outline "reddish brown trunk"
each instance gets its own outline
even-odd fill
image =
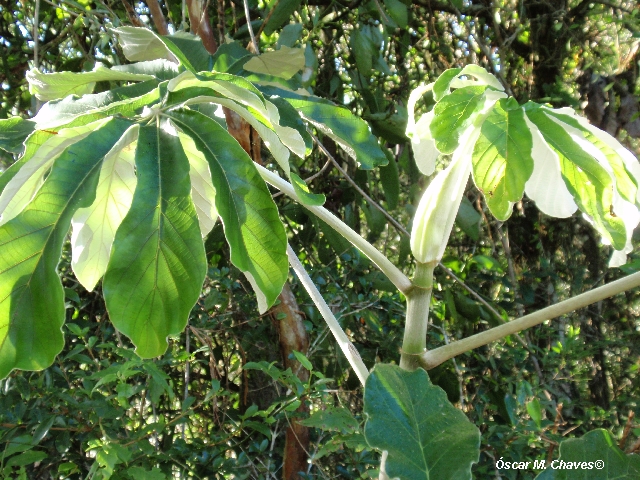
[[[208,2],[204,0],[187,0],[187,5],[192,33],[199,36],[202,40],[203,44],[209,53],[214,54],[218,47],[211,26],[207,9],[206,8]]]
[[[305,383],[309,378],[309,372],[305,369],[294,359],[288,358],[294,350],[307,354],[309,344],[309,338],[300,315],[297,303],[287,281],[279,298],[280,304],[272,308],[270,312],[278,332],[281,351],[285,368],[289,368]],[[309,435],[309,429],[292,420],[286,430],[283,472],[283,480],[296,480],[300,478],[297,472],[306,472],[308,467]],[[262,164],[260,149],[261,141],[256,131],[236,113],[224,107],[228,131],[233,136],[256,163]],[[206,49],[212,54],[217,50],[217,46],[205,7],[206,2],[202,0],[187,0],[192,33],[199,35]],[[306,412],[307,408],[303,402],[297,411]],[[278,320],[278,314],[284,314],[282,319]]]
[[[300,380],[306,383],[309,379],[309,373],[292,355],[294,350],[306,354],[309,347],[309,337],[298,309],[297,302],[288,282],[284,286],[283,290],[279,297],[280,303],[271,309],[272,318],[278,332],[280,344],[284,365],[297,375]],[[291,420],[286,431],[286,438],[283,471],[283,480],[296,480],[300,478],[297,472],[306,472],[308,467],[309,435],[309,428],[298,424],[295,420]],[[308,408],[303,401],[297,412],[307,412]]]

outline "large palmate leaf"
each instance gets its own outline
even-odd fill
[[[103,283],[103,290],[107,307],[111,320],[118,329],[131,338],[139,355],[143,357],[153,357],[163,353],[167,346],[167,336],[181,332],[185,327],[189,313],[199,296],[206,273],[206,257],[194,206],[191,197],[191,187],[189,177],[189,164],[176,132],[165,120],[160,127],[152,126],[140,128],[135,158],[137,184],[130,209],[116,232],[108,267]]]
[[[367,442],[374,448],[388,452],[385,468],[388,477],[406,480],[458,480],[471,479],[471,465],[479,460],[480,432],[463,414],[448,401],[446,393],[439,387],[433,385],[425,371],[421,369],[411,372],[403,370],[396,366],[385,364],[377,364],[366,381],[365,389],[364,408],[367,419],[364,432]]]
[[[187,72],[169,83],[168,87],[169,93],[168,100],[170,104],[190,105],[208,103],[216,103],[234,111],[255,129],[293,185],[299,198],[307,205],[318,205],[324,203],[324,196],[310,193],[304,181],[290,170],[290,151],[303,158],[307,151],[307,136],[303,136],[300,132],[301,127],[292,116],[289,104],[283,110],[285,116],[282,122],[280,116],[280,109],[273,102],[266,100],[252,84],[241,78],[226,74],[212,74],[195,76]]]
[[[554,217],[568,217],[579,209],[601,234],[604,243],[612,245],[616,251],[610,260],[610,266],[618,266],[626,262],[626,253],[631,252],[631,234],[640,220],[639,197],[640,164],[616,139],[594,127],[568,109],[556,110],[530,102],[521,107],[512,99],[507,100],[497,79],[477,66],[468,66],[463,69],[446,70],[434,84],[419,87],[410,97],[407,135],[411,138],[418,165],[425,174],[431,174],[435,167],[435,161],[441,153],[449,154],[472,148],[469,160],[473,166],[473,179],[484,195],[489,208],[498,219],[505,220],[510,216],[513,203],[519,201],[524,193],[533,200],[541,211]],[[416,121],[414,111],[418,98],[431,90],[436,101],[435,107]]]
[[[236,141],[216,122],[203,114],[187,110],[180,110],[169,113],[170,117],[181,130],[192,138],[197,148],[208,161],[216,193],[215,200],[216,206],[224,226],[225,235],[231,248],[231,260],[257,287],[257,293],[263,294],[264,298],[259,297],[261,310],[271,306],[280,293],[288,274],[288,263],[286,253],[287,242],[283,226],[279,218],[277,209],[265,184],[252,161]]]
[[[33,370],[49,366],[63,345],[63,337],[60,328],[64,320],[64,295],[61,282],[56,271],[64,239],[68,231],[71,219],[77,208],[88,206],[92,202],[102,159],[130,124],[123,120],[111,120],[65,150],[54,162],[49,174],[32,201],[14,218],[0,227],[0,247],[3,253],[0,257],[0,376],[4,377],[14,368]]]
[[[548,468],[535,478],[537,480],[630,480],[640,478],[640,456],[632,454],[627,455],[617,446],[615,441],[606,430],[599,429],[590,432],[578,439],[567,439],[560,443],[560,455],[558,459],[552,461]]]

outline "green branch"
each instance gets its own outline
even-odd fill
[[[356,247],[370,259],[389,279],[402,293],[406,294],[412,290],[413,286],[408,277],[392,263],[379,251],[356,232],[326,209],[320,206],[312,206],[306,205],[300,201],[290,183],[283,179],[278,175],[257,164],[256,165],[260,174],[265,181],[296,201],[330,226]]]
[[[571,312],[636,287],[640,286],[640,271],[628,276],[584,293],[520,318],[478,334],[463,339],[424,353],[420,357],[420,365],[427,370],[431,369],[456,356],[546,321]]]

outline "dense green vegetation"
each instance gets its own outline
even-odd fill
[[[639,18],[632,2],[472,2],[248,2],[249,30],[243,2],[113,2],[9,2],[1,7],[2,83],[0,119],[51,114],[41,100],[48,94],[26,84],[25,73],[34,66],[44,72],[90,72],[100,63],[109,68],[130,63],[114,29],[135,24],[165,35],[186,27],[201,34],[215,69],[241,75],[252,81],[266,80],[264,70],[233,65],[245,57],[252,30],[260,52],[304,47],[304,57],[295,59],[291,83],[347,109],[367,122],[376,139],[356,128],[357,140],[327,116],[320,120],[334,130],[312,129],[320,140],[304,137],[308,157],[289,156],[290,179],[306,178],[311,192],[325,194],[324,206],[379,249],[407,275],[415,273],[408,232],[423,191],[429,183],[405,133],[410,116],[409,92],[452,68],[477,63],[495,74],[505,92],[522,105],[529,100],[578,109],[591,123],[616,136],[631,152],[638,153],[638,78]],[[184,328],[153,332],[159,340],[140,345],[150,332],[115,330],[111,302],[137,289],[107,276],[92,292],[72,267],[71,239],[61,230],[62,259],[58,267],[64,290],[64,348],[49,368],[36,372],[14,370],[0,385],[0,474],[5,478],[370,478],[377,475],[380,457],[365,426],[364,407],[378,387],[367,387],[367,394],[296,275],[291,274],[287,284],[295,298],[281,297],[272,309],[260,315],[254,288],[242,272],[252,271],[228,243],[219,221],[205,239],[206,280],[195,305]],[[475,478],[536,478],[541,468],[496,470],[496,461],[521,462],[559,458],[576,460],[576,444],[559,442],[589,433],[593,445],[616,443],[629,454],[640,449],[640,429],[634,422],[639,392],[638,293],[631,290],[451,359],[428,372],[431,383],[441,387],[457,409],[451,418],[476,424],[481,435],[480,456],[472,471]],[[513,200],[511,218],[496,197],[469,182],[441,265],[435,271],[427,345],[430,350],[525,315],[639,270],[640,260],[632,251],[627,264],[608,269],[612,248],[601,244],[601,233],[611,231],[610,243],[616,244],[616,214],[596,230],[579,214],[561,220],[544,215],[528,197]],[[400,363],[406,298],[363,254],[297,203],[282,194],[274,197],[288,240],[369,369],[378,363]],[[273,148],[253,149],[249,141],[247,158],[268,166],[283,165]],[[13,163],[22,147],[0,132],[4,168]],[[637,471],[637,456],[622,457],[613,469]],[[1,364],[2,370],[44,367],[33,353],[31,363]],[[107,92],[121,85],[117,80],[99,79],[93,92]],[[440,99],[427,96],[417,104],[416,119]],[[371,417],[367,427],[384,432],[389,420]],[[168,349],[159,357],[154,347],[169,334]],[[56,339],[36,353],[53,358]],[[269,290],[271,278],[258,285],[268,298],[278,296]],[[188,61],[200,72],[195,62],[203,60],[188,47]],[[303,112],[305,99],[290,96],[293,107]],[[379,367],[375,380],[397,375]],[[212,112],[201,106],[198,113],[214,124]],[[187,112],[171,117],[188,127]],[[433,392],[425,376],[414,382]],[[309,206],[320,201],[310,194],[302,199]],[[185,100],[172,90],[174,104]],[[178,73],[166,68],[166,80]],[[444,140],[437,147],[452,152]],[[452,453],[450,463],[464,461]]]

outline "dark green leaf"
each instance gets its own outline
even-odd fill
[[[167,349],[167,336],[179,333],[185,328],[189,313],[199,296],[206,273],[206,259],[195,208],[191,199],[191,186],[189,178],[189,163],[177,136],[167,131],[171,126],[165,124],[161,127],[141,127],[136,152],[137,185],[131,206],[116,234],[103,284],[103,291],[110,318],[115,327],[129,337],[136,346],[136,351],[143,359],[160,355]]]
[[[289,22],[291,15],[299,9],[301,4],[301,0],[271,0],[267,3],[269,8],[266,14],[266,23],[264,28],[264,32],[266,35],[270,35],[279,29],[284,24]]]
[[[365,388],[364,410],[367,417],[365,436],[369,444],[374,448],[387,451],[386,472],[390,478],[399,477],[403,480],[458,480],[471,479],[471,465],[479,460],[480,431],[468,421],[463,413],[448,402],[445,392],[440,388],[432,385],[426,372],[421,369],[411,372],[405,371],[396,366],[378,363],[368,377]]]
[[[396,208],[399,200],[400,188],[398,167],[395,158],[390,154],[388,158],[389,162],[388,165],[380,168],[380,179],[381,183],[389,210],[392,210]]]
[[[167,47],[178,59],[183,66],[194,73],[205,71],[211,71],[213,64],[212,57],[202,43],[199,37],[187,32],[178,32],[172,35],[164,36],[160,37]]]
[[[250,158],[233,137],[215,122],[202,114],[187,110],[171,111],[171,117],[181,130],[192,137],[198,149],[203,153],[209,164],[216,193],[216,206],[223,222],[226,237],[231,249],[231,260],[241,271],[249,273],[265,296],[267,305],[271,306],[279,294],[288,275],[288,262],[286,254],[286,236],[277,209],[265,184]]]
[[[312,96],[304,96],[274,87],[267,87],[262,89],[267,95],[278,95],[290,103],[308,122],[317,127],[320,132],[329,136],[335,141],[353,158],[358,162],[360,169],[370,169],[386,164],[388,160],[380,148],[376,139],[370,132],[366,123],[346,109],[321,98]]]
[[[11,153],[20,153],[24,149],[23,144],[27,137],[32,133],[35,128],[35,122],[28,120],[24,120],[19,117],[12,117],[14,118],[0,120],[0,148]]]
[[[607,430],[599,429],[590,432],[578,439],[568,439],[560,443],[560,458],[552,462],[547,469],[537,476],[535,480],[635,480],[640,478],[640,456],[633,454],[626,455],[618,447],[615,441]],[[559,468],[562,462],[572,462],[572,468]],[[581,466],[576,466],[577,462]]]
[[[328,431],[335,431],[345,433],[354,432],[358,430],[359,424],[347,408],[337,408],[329,405],[326,409],[317,411],[311,414],[309,418],[298,422],[303,425],[309,427],[317,428]]]
[[[3,320],[0,332],[0,377],[4,377],[13,369],[35,370],[44,368],[51,364],[64,345],[61,327],[64,321],[64,294],[62,285],[56,269],[60,256],[63,242],[69,229],[71,218],[77,208],[89,206],[93,199],[102,159],[131,123],[121,120],[113,120],[70,147],[56,159],[48,176],[35,197],[19,215],[0,227],[0,247],[4,253],[0,257],[0,316]]]
[[[475,241],[477,241],[479,237],[479,227],[481,216],[466,197],[463,197],[460,207],[457,214],[455,222],[462,231]]]

